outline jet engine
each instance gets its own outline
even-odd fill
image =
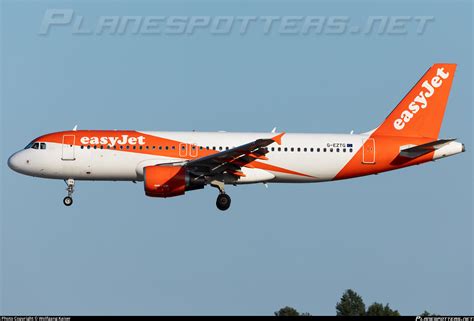
[[[146,195],[152,197],[163,197],[163,198],[183,195],[186,191],[205,188],[205,180],[197,177],[188,173],[185,167],[179,166],[148,166],[144,168],[144,186]]]

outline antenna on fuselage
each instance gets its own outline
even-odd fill
[[[77,131],[78,124],[77,126],[76,124],[72,130],[74,131]]]
[[[271,132],[272,133],[276,133],[276,129],[278,128],[274,127]]]
[[[350,133],[350,135],[353,135],[354,131],[355,130],[351,130]]]

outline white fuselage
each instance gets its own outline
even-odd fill
[[[24,174],[46,178],[86,180],[139,181],[143,180],[143,167],[157,164],[168,163],[189,159],[202,157],[203,150],[208,148],[217,152],[265,137],[270,137],[274,134],[263,133],[191,132],[141,132],[141,133],[171,140],[184,142],[198,146],[194,148],[187,147],[182,150],[177,146],[167,146],[176,150],[174,157],[145,154],[140,153],[138,148],[152,150],[164,149],[165,146],[131,146],[127,149],[108,149],[104,144],[96,147],[72,146],[72,150],[66,151],[74,157],[64,157],[64,147],[62,143],[47,142],[46,149],[26,149],[14,155],[17,162],[25,164],[21,169]],[[268,160],[259,162],[283,169],[279,170],[251,168],[244,168],[245,177],[241,177],[235,184],[252,183],[264,181],[273,182],[314,182],[332,180],[341,169],[355,155],[369,135],[329,134],[293,134],[287,133],[281,145],[274,143],[269,146]]]

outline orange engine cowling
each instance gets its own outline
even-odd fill
[[[144,168],[144,179],[145,195],[152,197],[172,197],[182,195],[188,190],[203,188],[205,184],[202,180],[193,181],[187,172],[185,167],[179,166],[148,166]]]

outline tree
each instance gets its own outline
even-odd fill
[[[276,317],[277,316],[300,316],[300,313],[295,309],[291,307],[287,306],[283,308],[282,308],[278,311],[274,313]]]
[[[389,307],[389,303],[384,306],[380,303],[374,302],[373,304],[368,307],[366,314],[368,316],[400,316],[400,314],[397,310],[393,310]]]
[[[362,298],[354,290],[349,289],[346,290],[341,298],[340,302],[338,302],[336,306],[337,316],[361,316],[365,315],[365,305]]]
[[[436,316],[437,316],[436,314],[432,314],[429,312],[425,310],[422,314],[420,314],[421,317]]]

